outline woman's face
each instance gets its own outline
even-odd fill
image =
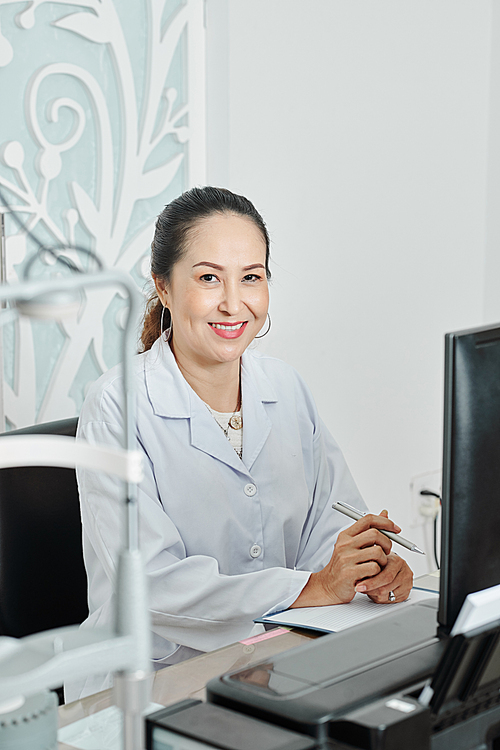
[[[190,233],[185,254],[175,265],[168,285],[156,278],[155,283],[162,302],[171,312],[173,333],[171,343],[176,358],[206,366],[237,360],[266,322],[269,299],[265,265],[266,247],[262,234],[252,220],[233,214],[215,214],[198,222]]]

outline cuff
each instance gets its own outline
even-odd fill
[[[311,575],[311,572],[305,571],[293,571],[293,576],[290,582],[288,595],[277,603],[261,616],[266,617],[278,612],[288,609],[298,597],[301,592],[307,583]]]

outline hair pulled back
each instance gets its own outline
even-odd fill
[[[246,217],[253,221],[262,234],[266,245],[266,277],[270,278],[269,262],[270,242],[267,228],[261,216],[249,200],[226,189],[207,186],[201,188],[195,187],[185,192],[167,205],[158,217],[151,247],[151,274],[168,283],[174,266],[182,257],[186,251],[190,232],[196,225],[198,221],[217,213],[230,213]],[[161,319],[163,307],[155,289],[148,298],[141,337],[142,351],[147,351],[161,334]],[[165,308],[163,325],[165,329],[170,326],[170,312]]]

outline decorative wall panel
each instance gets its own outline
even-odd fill
[[[148,255],[156,216],[167,202],[189,186],[205,182],[204,0],[83,0],[15,2],[0,0],[0,187],[11,208],[17,210],[25,228],[20,230],[5,207],[7,281],[16,281],[36,247],[24,229],[29,229],[43,244],[85,246],[97,253],[105,265],[129,271],[143,290],[149,273]],[[89,383],[118,361],[125,302],[115,289],[87,293],[77,316],[56,324],[22,319],[3,331],[3,402],[6,429],[78,414]],[[87,268],[88,258],[72,249],[64,253],[81,268]],[[59,269],[38,263],[36,274],[55,274]]]

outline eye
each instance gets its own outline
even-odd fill
[[[260,275],[256,274],[246,274],[243,279],[244,281],[253,282],[260,281],[262,277]]]
[[[212,282],[217,280],[217,278],[214,274],[209,273],[202,275],[200,278],[200,280],[208,282]]]

